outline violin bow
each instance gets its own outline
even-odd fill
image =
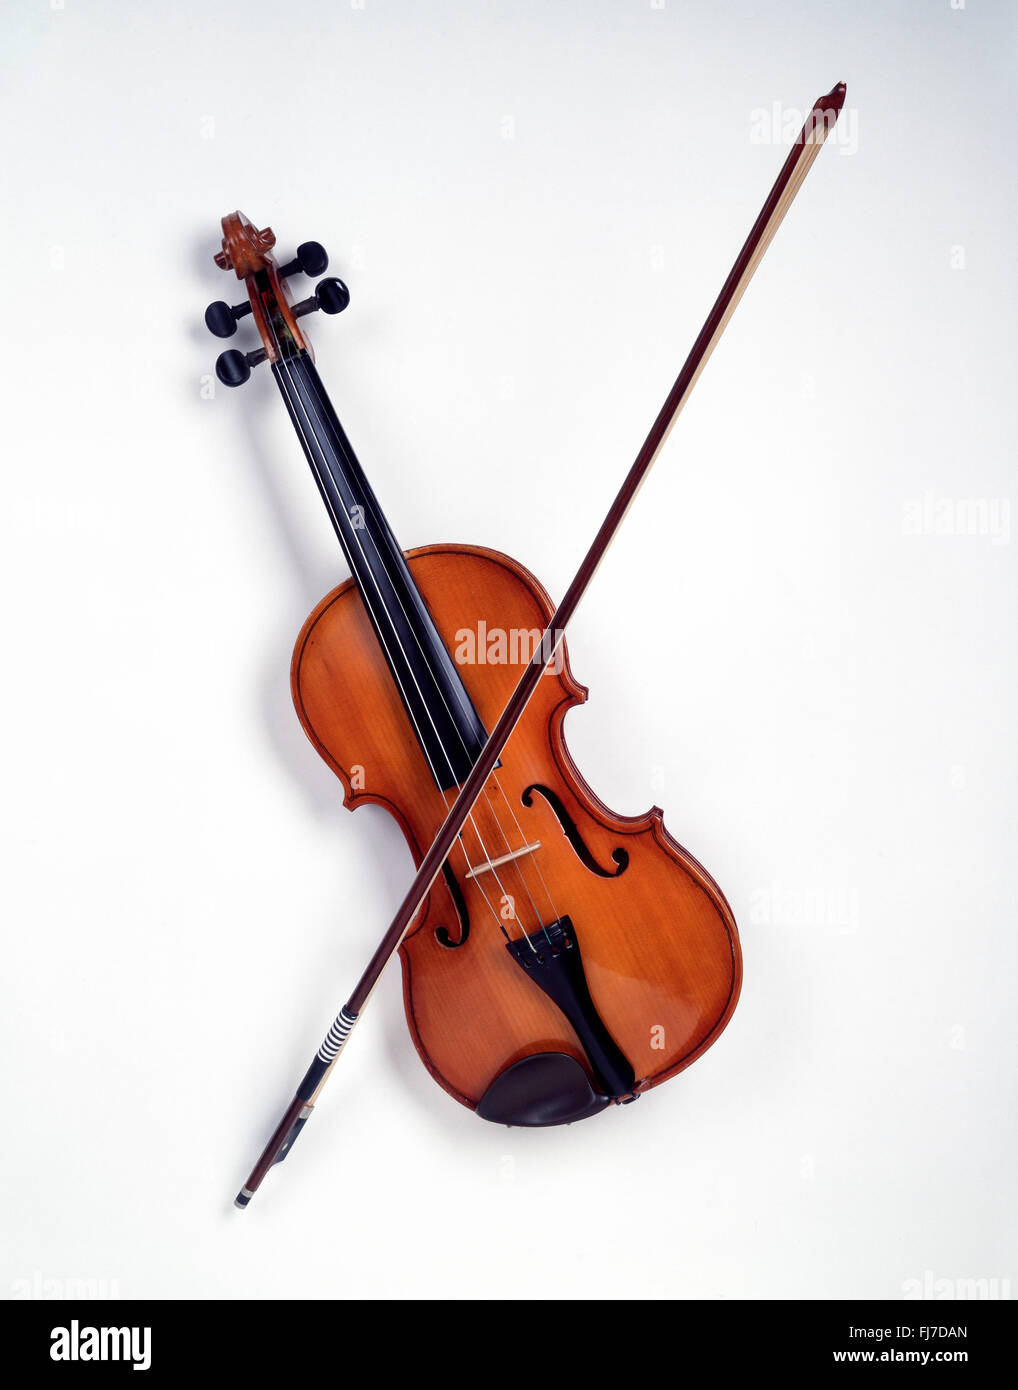
[[[554,658],[566,629],[638,491],[649,472],[763,256],[843,107],[846,89],[842,82],[815,102],[689,354],[648,435],[566,593],[547,626],[537,648],[425,857],[393,920],[348,999],[331,1026],[286,1111],[234,1202],[240,1208],[246,1207],[271,1167],[285,1158],[308,1119],[321,1092],[385,968],[398,949],[429,892],[550,661]]]

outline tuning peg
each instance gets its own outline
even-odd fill
[[[295,259],[280,268],[280,275],[284,277],[300,272],[312,277],[320,276],[328,269],[328,255],[320,243],[309,241],[298,246]]]
[[[223,301],[217,301],[210,304],[205,311],[205,325],[216,337],[225,338],[232,336],[236,331],[236,321],[252,311],[250,302],[231,307]]]
[[[330,315],[342,312],[350,302],[349,290],[343,282],[334,276],[320,282],[313,296],[293,305],[293,314],[298,318],[316,311],[320,309]]]
[[[320,282],[316,288],[315,295],[318,304],[323,312],[332,315],[342,312],[350,303],[350,292],[343,281],[335,277],[331,277]]]
[[[245,383],[250,377],[252,368],[265,360],[267,355],[264,347],[244,354],[235,349],[224,351],[217,359],[215,368],[217,377],[225,386],[236,387]]]

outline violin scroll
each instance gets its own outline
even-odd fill
[[[275,235],[271,228],[257,229],[242,212],[237,211],[223,217],[221,223],[223,231],[222,248],[214,257],[217,267],[226,270],[233,269],[239,279],[243,280],[270,266],[278,272],[278,267],[271,253],[276,241]]]

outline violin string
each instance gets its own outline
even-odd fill
[[[278,354],[277,360],[292,387],[294,379],[281,345],[271,313],[267,312],[266,318],[274,339]],[[419,743],[437,785],[437,774],[421,735],[421,731],[409,707],[404,689],[397,674],[396,678]],[[320,486],[327,510],[337,529],[342,529],[339,518],[333,508],[327,492],[322,485],[322,478],[311,450],[307,449],[312,469]],[[360,585],[358,590],[371,617],[377,621],[369,596]],[[300,419],[295,413],[294,424],[306,447],[308,436]],[[473,868],[461,833],[457,838],[461,846],[468,869]],[[379,636],[384,649],[391,662],[391,657],[383,637]],[[295,392],[291,392],[291,399],[294,405],[300,404]],[[493,916],[499,921],[497,914],[489,903]],[[447,806],[448,802],[443,792],[442,794]],[[309,427],[311,422],[308,416]]]
[[[547,938],[547,928],[521,863],[521,858],[515,858],[509,862],[509,870],[517,873],[526,895],[529,900],[539,926]],[[492,803],[486,787],[482,793],[497,831],[501,838],[508,854],[517,854],[506,832]],[[470,817],[486,860],[486,868],[493,873],[504,898],[510,898],[480,835],[477,825]],[[427,656],[420,637],[411,621],[401,597],[397,590],[396,598],[412,636],[422,657],[427,662]],[[458,726],[443,692],[439,688],[438,693],[463,750],[469,757],[469,751],[462,733]],[[518,820],[509,801],[496,776],[494,780],[520,835],[520,848],[526,847],[526,839]],[[323,418],[324,405],[313,382],[308,382],[315,412],[320,424]],[[435,723],[429,712],[429,720],[450,772],[454,775],[451,759]],[[373,573],[368,566],[374,585],[384,612],[388,615],[386,604]],[[427,711],[427,704],[413,671],[408,662],[411,676]],[[357,528],[351,527],[356,539],[362,558],[366,558]],[[545,893],[551,905],[554,920],[559,917],[545,883]],[[381,562],[382,557],[374,537],[368,532],[376,554]],[[406,660],[406,651],[398,635],[395,634],[401,652]],[[449,804],[446,794],[441,792],[448,810]],[[436,772],[432,766],[433,777]],[[474,878],[478,873],[474,870]]]
[[[395,640],[404,659],[407,663],[407,667],[421,700],[441,751],[450,772],[454,772],[449,755],[429,709],[421,687],[407,659],[407,653],[399,636],[393,627],[393,633]],[[350,518],[346,516],[346,522],[350,532],[353,536],[375,590],[382,612],[389,616],[389,611],[377,580],[373,572],[368,565],[367,557],[359,538],[358,529],[350,524]],[[487,850],[476,824],[471,815],[471,822],[474,827],[487,867],[494,872],[491,857]],[[427,759],[438,788],[448,810],[449,806],[448,796],[438,783],[437,773],[429,755]],[[383,647],[392,665],[392,654],[385,639],[381,637]],[[411,719],[420,742],[421,736],[421,730],[411,714]],[[320,425],[322,422],[322,413],[318,406],[314,406],[315,412]],[[404,697],[404,701],[406,704],[406,690],[397,676],[397,682]],[[375,617],[375,610],[372,604],[368,603],[369,610]],[[468,857],[467,862],[469,868],[475,869]],[[314,433],[313,425],[308,415],[308,423]],[[287,366],[288,374],[292,383],[293,378]],[[302,403],[300,408],[305,409]],[[314,390],[313,385],[310,390]]]
[[[526,857],[532,860],[534,868],[541,882],[551,910],[553,922],[560,920],[560,915],[551,892],[541,868],[537,852]],[[506,805],[519,833],[521,842],[526,843],[526,837],[512,804],[502,788],[497,771],[493,771],[491,775]]]
[[[478,881],[477,877],[479,866],[474,866],[471,862],[462,833],[458,838],[468,868],[478,887],[487,906],[500,930],[507,940],[510,939],[499,915],[483,887]],[[511,900],[510,895],[506,893],[505,888],[487,850],[472,812],[469,817],[485,860],[487,869],[491,871],[502,893],[505,900]],[[410,715],[419,744],[425,753],[432,775],[436,782],[448,810],[450,806],[446,793],[441,790],[436,771],[429,756],[419,727],[412,713]],[[285,374],[292,387],[294,382],[294,378],[288,361],[284,355],[275,330],[275,326],[271,321],[271,315],[267,314],[279,354],[278,359],[281,369]],[[390,665],[395,673],[395,667],[387,645],[381,634],[381,626],[378,622],[373,606],[368,595],[362,586],[358,586],[370,614],[375,619],[376,629],[379,633],[383,646],[390,661]],[[367,565],[367,558],[361,545],[356,530],[352,525],[348,516],[344,512],[343,517],[345,524],[343,529],[347,531],[348,535],[352,534],[353,538],[370,573],[370,569]],[[295,405],[300,407],[307,417],[307,423],[313,435],[314,431],[310,417],[302,403],[297,397],[296,391],[292,391],[291,397]],[[308,436],[303,424],[299,417],[295,415],[295,423],[303,440],[307,442]],[[449,763],[448,754],[441,740],[439,733],[432,719],[432,725],[441,750]],[[336,526],[340,527],[340,521],[331,505],[327,499],[326,504]],[[397,675],[397,681],[404,699],[404,704],[410,714],[410,709],[405,690]],[[378,592],[378,598],[386,614],[385,602],[372,573],[372,579]],[[418,691],[427,712],[427,703],[418,685]],[[400,642],[400,648],[406,660],[406,654]],[[321,414],[316,407],[316,412],[321,423]],[[313,457],[313,452],[308,449],[309,457]],[[313,464],[316,474],[318,468]],[[399,642],[398,633],[395,639]],[[411,677],[413,673],[411,668]],[[417,686],[416,678],[414,680]]]
[[[370,596],[363,587],[357,586],[370,615],[375,621],[376,627],[383,649],[388,657],[398,686],[403,697],[404,703],[414,728],[418,742],[429,766],[432,776],[438,786],[438,778],[437,773],[423,738],[421,730],[407,700],[406,692],[395,669],[389,649],[381,630]],[[474,866],[470,858],[462,832],[457,838],[463,853],[468,870],[474,870]],[[482,889],[482,894],[497,924],[502,927],[498,914]],[[326,506],[336,525],[340,526],[339,518],[326,497]],[[292,386],[293,377],[284,359],[280,358],[280,364]],[[306,439],[307,435],[299,419],[296,422],[301,435]],[[439,789],[448,810],[449,805],[448,798],[439,785]],[[483,853],[487,856],[482,838],[479,833],[477,837]],[[472,815],[468,818],[474,826],[475,832],[477,828]],[[313,470],[318,473],[317,465],[312,463]],[[298,400],[294,404],[300,404]]]
[[[547,937],[547,930],[524,870],[522,856],[512,861],[511,868],[517,872],[539,923]],[[492,778],[519,835],[519,849],[525,848],[527,840],[517,815],[497,776],[493,773]],[[469,756],[469,750],[445,694],[439,686],[438,693],[462,749]],[[508,853],[514,853],[514,848],[500,821],[488,794],[487,785],[482,793]],[[419,652],[426,663],[428,658],[419,634],[411,621],[401,596],[396,590],[396,597]],[[534,867],[541,881],[552,915],[552,920],[558,920],[558,911],[536,858],[536,852],[524,857],[535,860]],[[371,542],[380,561],[382,560],[375,537],[371,536]],[[447,752],[443,745],[442,750],[451,773],[453,769]],[[311,389],[317,398],[318,391],[311,382]],[[321,410],[316,407],[316,413],[321,420]],[[441,740],[436,727],[435,732],[441,747]],[[318,405],[323,405],[319,396]]]
[[[486,862],[486,866],[487,870],[491,871],[502,894],[503,903],[513,903],[513,916],[515,916],[515,900],[505,890],[505,886],[502,882],[497,870],[485,845],[476,822],[471,814],[469,818],[473,827]],[[448,811],[449,805],[448,798],[440,786],[434,766],[421,737],[421,731],[414,717],[410,711],[409,704],[406,698],[406,692],[400,681],[398,676],[396,676],[397,681],[404,698],[404,703],[410,716],[416,732],[419,743],[424,751],[433,777],[439,787],[440,793]],[[270,312],[266,316],[269,321],[269,326],[274,338],[276,344],[278,355],[278,360],[282,371],[285,372],[286,376],[292,387],[294,380],[293,374],[290,369],[289,360],[282,349],[276,329],[275,324],[272,320],[272,316]],[[453,771],[450,759],[447,751],[443,743],[440,735],[428,710],[427,702],[424,697],[419,685],[414,677],[412,668],[408,668],[420,695],[423,704],[430,721],[440,748],[451,773]],[[478,881],[477,886],[488,908],[506,939],[510,939],[508,933],[502,923],[502,920],[484,889],[482,884]],[[479,869],[472,864],[462,833],[458,838],[470,876],[477,881]],[[528,897],[529,897],[536,916],[541,927],[547,937],[547,931],[525,877],[521,871],[520,878]],[[363,589],[359,587],[369,612],[375,620],[383,646],[390,661],[390,665],[392,665],[391,654],[378,626],[376,616],[368,595]],[[493,820],[508,850],[512,853],[512,848],[496,813],[491,805],[489,798],[485,794],[485,799],[488,803],[489,809],[492,813]],[[360,539],[357,535],[357,529],[350,524],[350,518],[344,514],[344,520],[348,529],[353,535],[353,539],[356,543],[362,557],[366,564],[367,559],[363,547],[360,543]],[[369,568],[368,572],[375,586],[376,591],[384,612],[389,616],[388,609],[386,608],[384,596],[383,596],[373,573]],[[301,420],[295,415],[294,422],[305,443],[308,437]],[[295,399],[295,404],[298,404],[307,418],[307,422],[313,435],[314,431],[311,419],[303,403]],[[321,401],[319,397],[317,404],[312,400],[313,407],[321,425],[322,419]],[[335,514],[331,504],[327,500],[326,505],[337,527],[340,527],[339,519]],[[398,633],[393,632],[400,646],[400,650],[406,660],[406,653],[399,638]],[[531,945],[531,949],[536,950],[529,941],[529,935],[526,931],[525,923],[522,923],[525,937]],[[317,397],[317,391],[312,382],[308,382],[314,397]],[[512,813],[512,808],[505,796],[504,792],[502,792],[503,799],[505,800],[511,815]],[[410,624],[404,608],[404,617],[407,619],[408,625],[413,633],[413,628]],[[522,837],[522,832],[517,818],[516,823]],[[316,473],[318,472],[317,467],[313,464]],[[395,674],[395,669],[393,665],[393,674]],[[421,645],[418,638],[418,645]],[[455,722],[452,721],[455,729]],[[294,398],[297,393],[293,393]]]

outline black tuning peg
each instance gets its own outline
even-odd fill
[[[205,325],[216,337],[225,338],[232,336],[236,331],[236,321],[252,311],[250,302],[231,307],[223,301],[217,301],[210,304],[205,311]]]
[[[215,368],[217,377],[225,386],[236,387],[243,384],[250,378],[252,368],[265,360],[267,355],[263,347],[254,351],[244,354],[235,349],[224,351],[217,359]]]
[[[313,296],[293,305],[293,314],[298,318],[320,309],[329,315],[340,313],[349,305],[350,299],[349,290],[343,282],[334,276],[320,282]]]
[[[300,272],[312,277],[320,276],[328,269],[328,255],[320,243],[309,241],[298,246],[295,259],[280,268],[280,275],[284,277]]]

